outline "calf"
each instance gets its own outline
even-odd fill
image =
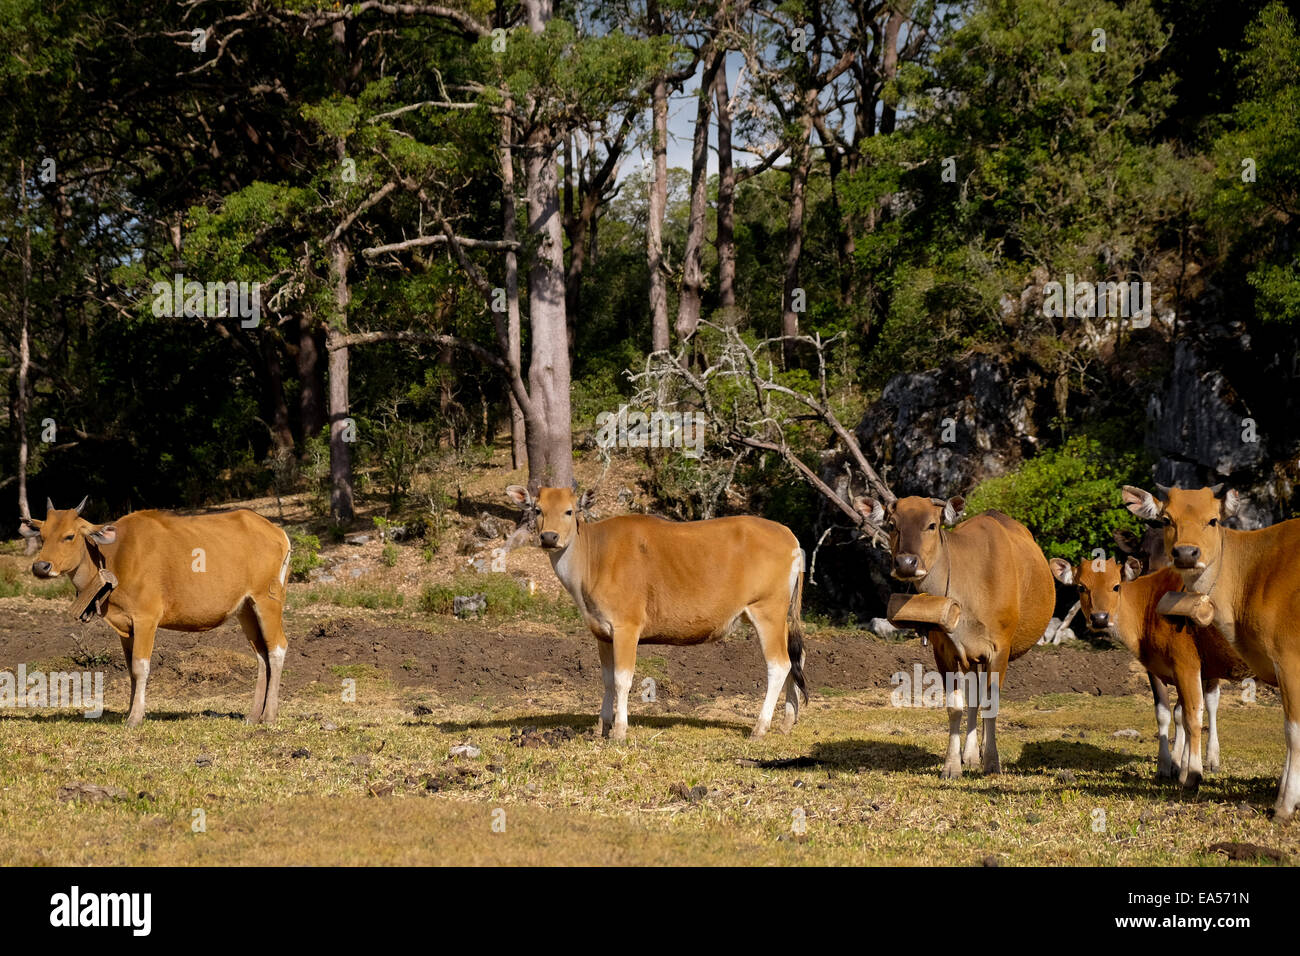
[[[889,532],[894,578],[917,586],[923,593],[950,597],[960,605],[962,615],[951,635],[937,628],[928,631],[937,666],[945,675],[945,687],[952,686],[950,675],[961,675],[948,693],[949,745],[941,775],[948,778],[961,776],[963,764],[974,764],[978,751],[977,706],[965,698],[969,689],[966,674],[973,670],[990,682],[995,695],[1002,686],[1009,661],[1018,658],[1036,644],[1051,618],[1056,595],[1046,559],[1025,526],[998,511],[987,511],[945,531],[943,525],[956,523],[965,500],[907,497],[888,508],[872,498],[856,498],[854,506],[874,524]],[[1002,770],[996,743],[996,714],[982,718],[984,733],[982,768],[988,774]],[[963,704],[967,712],[967,732],[963,749],[961,730]]]
[[[1140,577],[1140,560],[1129,556],[1122,565],[1111,559],[1086,562],[1075,568],[1059,557],[1049,561],[1053,574],[1061,583],[1078,587],[1082,614],[1091,629],[1119,640],[1134,654],[1152,676],[1174,683],[1178,691],[1182,725],[1179,780],[1186,787],[1196,790],[1202,777],[1201,742],[1202,691],[1209,715],[1210,740],[1204,768],[1213,772],[1219,769],[1219,749],[1217,733],[1217,710],[1221,679],[1239,679],[1247,674],[1247,667],[1213,628],[1196,626],[1184,619],[1171,619],[1156,612],[1162,596],[1181,587],[1181,578],[1168,567]],[[1161,761],[1168,761],[1166,719]]]
[[[692,645],[720,640],[743,614],[755,627],[767,665],[767,692],[752,736],[761,737],[768,731],[780,692],[785,691],[785,714],[782,731],[789,732],[797,720],[800,694],[807,698],[800,612],[805,555],[793,533],[786,526],[758,517],[740,516],[690,522],[676,522],[645,515],[623,515],[589,523],[581,517],[591,498],[565,488],[541,488],[536,499],[521,485],[507,487],[507,497],[534,518],[541,545],[598,644],[604,689],[599,726],[602,735],[623,741],[627,728],[627,702],[639,643]]]
[[[1126,486],[1123,492],[1127,508],[1139,517],[1160,522],[1164,528],[1166,549],[1186,591],[1207,595],[1214,608],[1212,623],[1260,680],[1276,681],[1282,696],[1287,753],[1275,806],[1276,819],[1290,819],[1300,801],[1300,567],[1294,558],[1300,551],[1300,520],[1292,519],[1260,530],[1241,531],[1225,527],[1225,520],[1240,511],[1241,499],[1233,490],[1219,497],[1221,486],[1191,490],[1172,488],[1161,490],[1164,501],[1142,489]]]
[[[189,517],[151,510],[134,512],[110,524],[96,526],[81,517],[84,501],[73,510],[57,510],[48,501],[45,520],[25,519],[19,533],[40,545],[32,571],[39,578],[70,577],[78,592],[76,607],[85,606],[86,618],[96,610],[120,636],[131,676],[133,701],[125,725],[137,727],[144,717],[146,687],[157,628],[196,632],[216,628],[232,615],[237,617],[258,658],[258,674],[249,722],[274,722],[278,709],[278,691],[287,642],[282,623],[290,550],[289,540],[283,531],[249,509]]]

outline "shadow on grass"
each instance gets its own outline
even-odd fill
[[[561,714],[531,715],[517,717],[461,722],[450,721],[427,723],[417,720],[403,722],[405,726],[433,726],[444,732],[459,732],[494,728],[511,729],[530,727],[545,729],[563,726],[574,728],[581,734],[595,729],[596,723],[596,714]],[[748,734],[752,726],[735,721],[711,720],[682,715],[667,714],[629,717],[628,732],[630,738],[635,738],[638,729],[661,729],[673,727],[683,727],[732,730]]]
[[[51,713],[39,713],[7,711],[0,712],[0,723],[7,721],[17,722],[24,721],[41,724],[55,724],[66,723],[124,725],[128,711],[119,712],[106,709],[99,717],[84,717],[81,711],[71,710],[63,710]],[[245,717],[244,713],[206,711],[202,712],[188,711],[150,711],[145,714],[144,723],[189,720],[225,719],[243,721]]]
[[[939,767],[942,761],[939,753],[914,744],[875,740],[848,739],[817,743],[812,749],[810,757],[818,766],[845,771],[868,770],[921,771]]]
[[[1066,769],[1081,770],[1111,771],[1148,758],[1077,741],[1055,740],[1051,741],[1036,741],[1025,744],[1018,759],[1006,768],[1013,771],[1041,772]]]

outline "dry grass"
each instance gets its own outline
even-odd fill
[[[118,711],[97,722],[54,712],[9,711],[0,722],[7,744],[0,758],[0,858],[15,864],[783,864],[972,864],[992,855],[1004,864],[1218,864],[1208,845],[1225,840],[1259,843],[1300,855],[1300,826],[1274,824],[1264,811],[1273,798],[1282,758],[1279,708],[1224,700],[1222,727],[1226,770],[1209,778],[1198,797],[1154,780],[1149,700],[1059,695],[1002,706],[1003,776],[940,781],[941,713],[890,708],[882,691],[815,700],[794,735],[753,742],[745,737],[752,700],[724,700],[691,716],[633,717],[629,741],[621,747],[590,737],[592,701],[565,694],[546,700],[445,704],[432,691],[396,692],[379,674],[354,669],[359,701],[343,704],[333,689],[286,702],[276,728],[251,727],[221,714],[243,710],[244,695],[199,700],[178,711],[153,712],[139,732],[125,731]],[[119,788],[124,796],[96,804],[60,801],[58,787],[80,781]],[[540,746],[518,746],[516,734],[522,726],[576,729]],[[466,741],[483,749],[478,759],[448,759],[449,748]],[[795,757],[810,758],[793,768],[738,765]],[[1142,741],[1110,736],[1124,726],[1143,729]],[[207,832],[194,832],[195,810],[203,811]],[[708,794],[693,801],[682,795],[698,785]],[[1093,830],[1099,809],[1105,813],[1105,830]]]

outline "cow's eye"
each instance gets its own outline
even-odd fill
[[[936,529],[937,527],[937,523],[931,523],[928,527],[927,531],[928,530],[932,531]]]
[[[1079,584],[1078,589],[1081,595],[1089,593],[1089,589],[1086,585]]]
[[[1210,527],[1214,527],[1218,525],[1218,518],[1213,518],[1209,520],[1208,524]]]
[[[74,534],[69,534],[62,539],[66,542],[74,541],[75,536]]]
[[[1119,592],[1121,587],[1117,584],[1111,589],[1115,592]]]
[[[567,516],[572,516],[574,512],[572,511],[574,510],[570,509],[565,512],[566,517]]]

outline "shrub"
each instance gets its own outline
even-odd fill
[[[322,564],[319,553],[321,545],[319,538],[301,531],[292,530],[288,532],[291,548],[290,569],[291,579],[300,581],[305,579],[308,572]]]
[[[1141,532],[1138,522],[1122,505],[1121,485],[1143,483],[1142,457],[1137,452],[1110,452],[1099,442],[1086,436],[1075,436],[1058,449],[1048,449],[1007,475],[984,481],[970,493],[966,512],[973,515],[989,509],[997,509],[1026,524],[1048,557],[1058,556],[1077,563],[1098,547],[1108,554],[1114,551],[1113,531],[1122,528]]]
[[[526,588],[508,574],[501,573],[459,574],[448,584],[430,584],[423,589],[420,600],[420,610],[432,614],[453,614],[454,598],[459,595],[485,594],[486,600],[486,613],[490,616],[507,616],[529,607],[534,600]]]

